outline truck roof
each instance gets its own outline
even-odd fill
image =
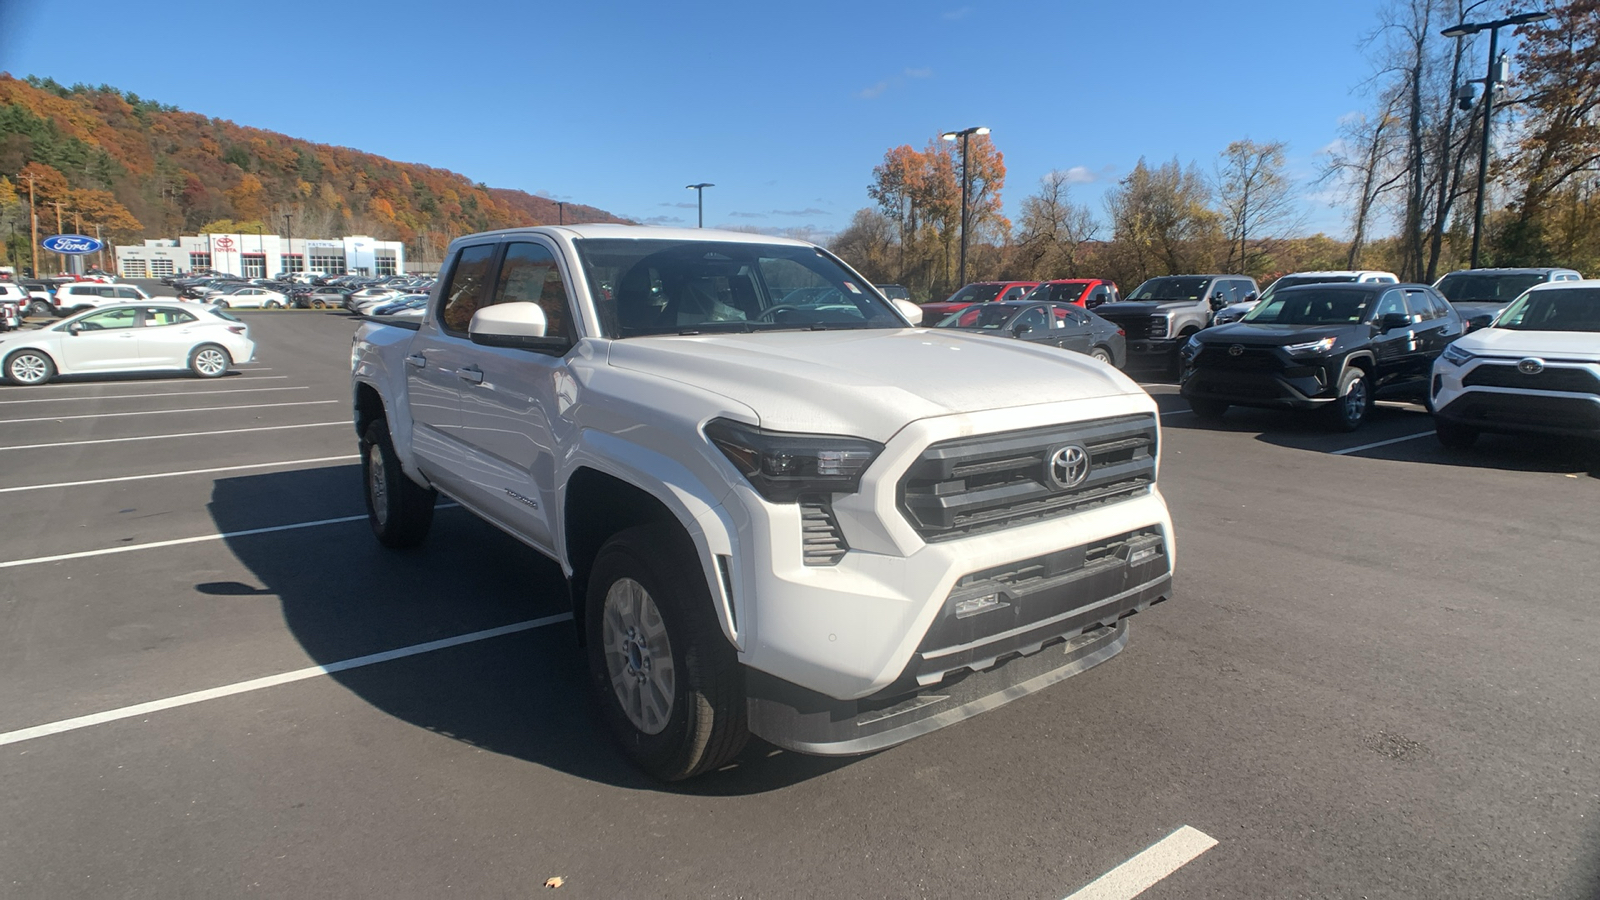
[[[459,238],[528,233],[540,233],[553,237],[565,237],[571,239],[603,238],[616,239],[639,239],[728,242],[742,243],[777,244],[796,246],[814,246],[808,242],[765,234],[700,228],[674,228],[651,226],[608,224],[585,224],[581,225],[556,225],[528,226],[464,235]]]

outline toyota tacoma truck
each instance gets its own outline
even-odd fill
[[[1153,399],[1114,368],[1085,356],[992,336],[918,328],[916,306],[887,300],[844,262],[813,244],[758,235],[604,225],[505,230],[456,239],[421,319],[363,322],[352,339],[353,400],[370,524],[381,544],[402,549],[424,540],[440,493],[560,564],[600,713],[636,765],[662,780],[685,779],[728,763],[752,734],[795,752],[838,756],[875,751],[974,716],[1104,662],[1125,647],[1128,616],[1170,597],[1174,553],[1171,521],[1157,483],[1160,431]]]

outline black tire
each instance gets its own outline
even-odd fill
[[[229,303],[224,300],[217,300],[212,304],[215,306],[222,309],[229,309]]]
[[[749,738],[743,675],[734,650],[720,628],[696,551],[686,534],[673,524],[631,528],[610,537],[598,552],[587,587],[585,625],[591,685],[604,720],[631,761],[648,774],[663,781],[680,781],[720,767],[735,758]],[[641,700],[630,713],[622,694],[636,690]],[[669,678],[661,679],[659,660],[671,659]],[[643,709],[648,697],[653,709]],[[654,635],[642,630],[653,625]]]
[[[48,383],[56,375],[56,369],[52,359],[45,352],[29,349],[21,349],[10,354],[5,358],[4,369],[5,379],[13,384],[21,386],[36,386]]]
[[[221,346],[213,343],[208,343],[195,346],[189,357],[188,367],[195,376],[202,378],[216,378],[225,375],[232,365],[233,361],[228,351]]]
[[[1445,448],[1452,451],[1463,451],[1470,450],[1478,440],[1480,433],[1477,429],[1440,419],[1436,417],[1434,423],[1437,441]]]
[[[48,302],[36,299],[29,304],[27,315],[34,317],[54,316],[54,307]]]
[[[1343,432],[1355,432],[1365,422],[1373,406],[1373,401],[1369,379],[1362,369],[1353,366],[1347,368],[1341,376],[1336,400],[1325,407],[1323,411],[1327,423],[1333,430]]]
[[[265,308],[271,310],[275,310],[283,308],[282,304],[275,300],[269,300],[264,305]]]
[[[1212,399],[1190,398],[1189,403],[1194,414],[1201,419],[1211,421],[1220,420],[1231,405],[1226,402]]]
[[[395,549],[414,548],[425,539],[431,527],[437,492],[419,485],[404,473],[394,449],[385,421],[380,420],[369,424],[360,446],[362,459],[365,502],[370,526],[378,541],[384,546]]]
[[[1114,358],[1110,350],[1104,346],[1096,345],[1089,351],[1088,355],[1097,360],[1109,365],[1115,366]]]

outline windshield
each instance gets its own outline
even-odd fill
[[[987,330],[1001,330],[1023,308],[1002,304],[974,306],[951,314],[938,323],[935,327],[946,328],[975,328]]]
[[[1510,302],[1534,285],[1546,282],[1545,275],[1538,273],[1494,274],[1461,272],[1448,274],[1438,282],[1437,288],[1450,302]]]
[[[944,303],[986,303],[994,300],[1000,293],[1004,285],[997,283],[974,283],[965,286],[952,295]]]
[[[1068,283],[1042,284],[1027,293],[1022,299],[1027,301],[1046,302],[1075,303],[1083,293],[1089,282],[1066,282]]]
[[[790,329],[901,328],[907,325],[887,303],[855,281],[853,274],[824,252],[814,247],[733,242],[618,239],[580,239],[575,242],[605,336],[620,338],[648,335],[712,332],[746,332]]]
[[[1136,301],[1165,300],[1186,300],[1193,301],[1201,299],[1211,279],[1206,277],[1160,277],[1147,280],[1143,283],[1126,299]]]
[[[1578,332],[1600,332],[1600,288],[1530,291],[1517,298],[1496,320],[1493,327],[1514,330]]]
[[[1375,296],[1373,293],[1344,290],[1325,290],[1303,289],[1288,292],[1262,301],[1241,320],[1247,323],[1289,325],[1319,325],[1354,324],[1366,321]]]

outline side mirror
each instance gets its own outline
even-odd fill
[[[1032,332],[1032,326],[1026,323],[1017,323],[1011,329],[1014,337],[1020,338]]]
[[[923,310],[917,305],[906,299],[892,299],[891,303],[900,314],[907,319],[910,324],[914,326],[920,325],[923,320]]]
[[[469,325],[469,336],[473,343],[486,346],[548,351],[564,351],[569,345],[564,338],[546,336],[548,322],[543,308],[535,303],[522,301],[497,304],[479,309],[474,315]]]
[[[1402,313],[1387,313],[1381,317],[1379,324],[1381,331],[1386,332],[1399,329],[1407,328],[1412,324],[1409,316]]]
[[[1248,303],[1257,301],[1259,299],[1257,293],[1252,291],[1247,293],[1243,298],[1242,302]]]

